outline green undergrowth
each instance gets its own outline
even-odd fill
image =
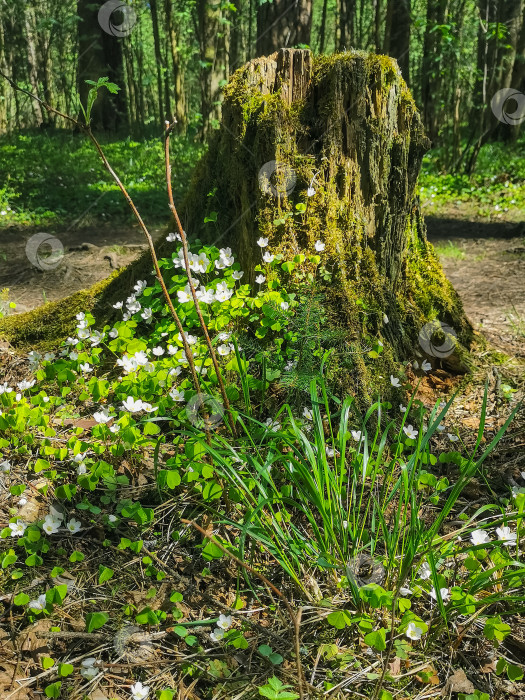
[[[350,684],[367,697],[417,696],[422,688],[446,681],[452,656],[464,650],[465,629],[476,633],[476,656],[499,658],[497,672],[514,681],[523,677],[523,665],[505,643],[524,611],[522,545],[525,488],[496,492],[488,487],[481,501],[464,504],[462,493],[474,481],[484,483],[486,462],[514,416],[495,434],[486,429],[486,392],[475,442],[467,449],[450,413],[454,395],[429,408],[417,400],[406,375],[433,371],[413,359],[389,374],[368,406],[336,392],[337,356],[314,330],[323,323],[323,304],[315,290],[322,277],[322,250],[290,261],[270,254],[261,280],[249,286],[230,250],[194,243],[190,260],[201,307],[221,368],[236,428],[233,434],[187,284],[175,235],[170,233],[171,256],[159,260],[198,370],[201,393],[192,385],[181,340],[158,283],[151,275],[136,282],[132,295],[115,303],[117,318],[112,325],[99,325],[88,308],[77,313],[73,334],[53,353],[30,352],[25,379],[0,385],[0,475],[5,494],[0,548],[2,607],[22,634],[37,622],[50,625],[49,653],[31,667],[50,672],[29,682],[50,697],[87,696],[99,684],[110,697],[132,687],[150,697],[171,698],[178,687],[193,685],[201,698],[231,698],[234,691],[253,697],[298,697],[298,672],[291,612],[304,608],[299,641],[301,668],[311,696],[339,697],[339,686]],[[370,365],[382,362],[383,344],[379,333],[360,361]],[[59,634],[79,630],[86,634],[64,647]],[[270,594],[258,574],[270,579],[280,595]],[[209,536],[203,539],[188,521],[198,523]],[[125,673],[122,681],[112,671],[116,662]],[[409,673],[393,671],[401,663]],[[249,568],[232,563],[233,556]]]
[[[0,227],[40,226],[50,230],[75,222],[77,226],[92,226],[99,223],[126,225],[133,221],[133,217],[117,186],[109,175],[100,168],[100,159],[83,135],[66,130],[45,130],[0,136]],[[162,159],[163,148],[162,133],[158,137],[136,141],[130,138],[100,137],[104,150],[118,172],[125,173],[124,180],[130,194],[150,224],[164,224],[166,220],[165,189],[165,176],[158,164]],[[186,191],[190,172],[203,150],[203,146],[185,138],[173,138],[172,151],[176,164],[173,170],[173,188],[178,200]]]

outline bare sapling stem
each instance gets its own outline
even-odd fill
[[[192,352],[186,338],[182,324],[171,299],[160,269],[152,238],[132,199],[118,176],[110,164],[97,140],[93,134],[89,125],[83,123],[71,116],[63,113],[53,107],[32,93],[20,87],[10,78],[0,71],[0,75],[6,79],[13,88],[27,95],[42,105],[48,113],[52,113],[70,122],[86,134],[95,147],[106,169],[110,174],[126,199],[146,238],[154,266],[155,272],[170,312],[180,333],[186,358],[189,365],[193,383],[198,396],[202,396],[199,380],[196,371]],[[209,445],[211,440],[208,421],[205,420],[206,438]]]
[[[206,341],[217,377],[222,398],[227,413],[230,426],[233,436],[236,434],[233,416],[214,348],[211,341],[208,330],[201,311],[192,278],[189,261],[187,239],[186,234],[182,227],[174,202],[171,183],[171,167],[169,151],[169,141],[171,132],[175,125],[166,121],[165,146],[165,156],[167,188],[169,201],[169,206],[176,224],[180,238],[182,243],[186,275],[198,318]]]

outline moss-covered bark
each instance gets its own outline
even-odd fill
[[[307,251],[313,253],[316,239],[327,244],[322,258],[333,277],[321,291],[324,306],[332,327],[344,332],[347,347],[359,348],[361,339],[380,335],[386,343],[382,359],[370,367],[357,350],[350,364],[336,368],[349,376],[347,387],[371,385],[394,366],[393,362],[414,357],[419,329],[434,317],[454,328],[462,345],[468,347],[471,330],[457,295],[445,277],[432,247],[428,243],[416,193],[417,178],[428,143],[416,107],[393,59],[357,52],[315,58],[306,50],[283,50],[269,57],[254,60],[235,73],[225,91],[222,124],[196,171],[181,217],[189,236],[231,247],[241,261],[249,281],[254,281],[254,266],[261,262],[261,252],[255,241],[261,236],[269,237],[269,251],[288,256]],[[57,340],[71,331],[67,319],[77,305],[67,300],[24,317],[16,317],[0,324],[0,333],[16,344],[32,345]],[[144,257],[107,284],[71,298],[89,306],[101,318],[111,312],[111,302],[122,297],[135,280],[151,270],[151,262]],[[64,334],[55,326],[50,336],[43,317],[52,321],[59,313]],[[263,177],[271,172],[271,161],[280,164],[269,181]],[[217,213],[216,222],[203,222],[212,211]],[[298,216],[296,204],[306,204],[306,211]],[[307,196],[310,185],[316,190],[314,196]]]

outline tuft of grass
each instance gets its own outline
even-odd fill
[[[438,243],[434,244],[434,247],[439,256],[443,258],[451,258],[461,260],[465,258],[465,252],[456,244],[449,240],[447,243]]]

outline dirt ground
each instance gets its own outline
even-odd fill
[[[79,229],[49,234],[47,239],[41,241],[44,235],[35,230],[0,230],[0,289],[9,288],[9,300],[16,303],[15,313],[21,313],[37,307],[48,301],[58,300],[74,292],[84,289],[105,278],[115,269],[126,266],[142,253],[147,247],[144,236],[138,228],[115,229],[108,226],[102,226],[91,229]],[[162,229],[150,231],[155,239],[162,235]]]
[[[460,295],[468,317],[476,330],[480,331],[494,347],[511,356],[525,359],[525,225],[505,222],[489,223],[459,219],[426,218],[429,241],[438,246],[451,243],[463,257],[440,256],[446,274]]]

